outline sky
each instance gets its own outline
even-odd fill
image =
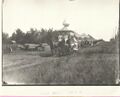
[[[3,7],[3,32],[5,32],[9,34],[11,36],[13,32],[15,32],[17,28],[19,28],[23,31],[25,32],[30,30],[30,28],[37,28],[39,31],[42,27],[43,28],[47,29],[52,28],[55,30],[60,30],[63,26],[62,24],[65,19],[66,21],[71,25],[67,28],[74,31],[79,34],[84,33],[92,35],[94,38],[99,39],[103,39],[107,41],[108,40],[114,36],[117,31],[119,18],[119,0],[4,0]]]

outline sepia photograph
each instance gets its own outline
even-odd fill
[[[120,84],[120,77],[119,54],[119,48],[120,44],[119,39],[120,32],[119,25],[119,0],[2,0],[2,66],[2,77],[1,81],[3,86],[114,86],[112,85],[119,86]]]

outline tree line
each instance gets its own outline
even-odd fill
[[[56,39],[57,38],[57,34],[59,33],[55,33],[58,31],[51,29],[53,28],[51,28],[47,30],[48,29],[43,29],[43,28],[40,30],[34,29],[32,28],[28,31],[26,33],[22,31],[22,30],[18,28],[12,35],[13,36],[9,37],[8,33],[3,32],[2,35],[2,43],[7,44],[11,43],[11,41],[17,41],[15,42],[19,44],[32,43],[37,43],[35,44],[44,43],[48,43],[48,45],[51,39]]]
[[[26,33],[24,32],[19,28],[11,35],[13,36],[9,37],[8,33],[3,32],[2,35],[2,43],[4,44],[8,44],[12,42],[10,41],[14,41],[12,40],[17,41],[15,42],[19,44],[32,43],[38,43],[36,44],[43,43],[48,43],[48,45],[50,41],[53,40],[57,40],[57,37],[59,33],[57,33],[57,30],[54,30],[51,28],[47,30],[48,29],[43,29],[43,28],[40,30],[34,29],[32,28],[28,31]],[[115,41],[119,39],[119,37],[120,33],[118,28],[118,32],[115,36],[115,37],[110,39],[110,41]]]

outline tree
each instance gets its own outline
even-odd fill
[[[47,42],[46,41],[46,37],[48,33],[47,30],[42,28],[40,32],[40,41],[43,43]]]
[[[7,44],[10,42],[10,39],[8,34],[3,32],[2,35],[2,43]]]
[[[20,44],[24,44],[25,42],[25,34],[22,30],[18,28],[16,31],[16,34],[15,31],[12,35],[11,39],[16,41],[16,42]]]
[[[38,29],[35,29],[31,28],[30,31],[28,31],[25,35],[25,42],[28,43],[39,43],[40,39],[39,36],[40,38],[40,32],[36,30]]]

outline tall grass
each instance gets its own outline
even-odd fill
[[[41,57],[39,52],[35,54],[32,52],[27,53],[29,52],[24,52],[21,54],[17,53],[13,56],[14,55],[9,55],[4,56],[7,57],[7,63],[2,64],[4,65],[8,63],[14,64],[16,64],[19,66],[20,66],[22,62],[25,65],[34,64],[29,67],[15,70],[15,69],[11,71],[7,72],[7,70],[3,70],[4,74],[3,72],[4,76],[3,77],[6,82],[7,78],[9,81],[9,79],[17,81],[18,83],[21,82],[28,84],[50,85],[54,85],[52,84],[59,85],[104,85],[108,85],[115,84],[116,67],[119,63],[118,64],[119,58],[119,56],[115,50],[116,47],[111,45],[113,44],[112,43],[108,43],[110,44],[96,46],[87,48],[81,48],[79,52],[76,56],[70,55],[69,56],[57,57],[52,56],[46,57]],[[5,57],[4,60],[2,61],[5,61]]]

